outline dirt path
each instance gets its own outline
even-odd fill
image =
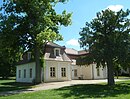
[[[43,83],[35,86],[35,88],[25,89],[27,90],[21,90],[9,91],[0,93],[0,96],[4,96],[16,94],[23,93],[35,92],[36,91],[45,90],[52,89],[56,89],[67,86],[71,86],[81,84],[96,84],[104,82],[107,82],[106,78],[105,80],[74,80],[61,82],[57,82]],[[125,80],[127,79],[117,79],[114,81],[120,81]]]
[[[37,91],[42,90],[53,89],[57,89],[62,87],[75,85],[82,84],[95,84],[103,82],[106,82],[108,80],[71,80],[71,81],[57,82],[44,83],[42,84],[37,85],[37,87],[30,89],[27,90]]]

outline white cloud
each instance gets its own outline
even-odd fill
[[[110,5],[106,8],[108,9],[108,8],[113,11],[117,12],[125,7],[122,6],[124,5]]]
[[[79,46],[78,40],[73,38],[74,39],[71,39],[65,43],[68,45],[75,46]]]

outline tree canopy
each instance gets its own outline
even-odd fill
[[[42,32],[55,33],[58,35],[59,31],[58,31],[60,26],[62,25],[67,26],[71,23],[71,13],[68,13],[67,15],[66,11],[63,11],[62,14],[57,14],[54,8],[58,2],[62,2],[63,3],[67,1],[65,0],[43,0],[26,0],[28,1],[22,0],[6,0],[4,3],[2,8],[4,9],[6,15],[7,15],[9,25],[12,25],[12,27],[10,27],[11,29],[17,31],[13,33],[13,34],[17,32],[18,38],[21,42],[20,42],[25,48],[29,48],[33,45],[35,45],[37,39],[35,38],[39,38],[39,36],[37,37],[38,34]],[[46,41],[50,40],[50,36],[49,38],[46,38]],[[11,22],[9,22],[10,19]],[[46,34],[42,35],[45,36],[45,35]]]
[[[83,30],[79,33],[81,37],[80,36],[79,43],[80,41],[80,46],[84,48],[85,49],[89,49],[89,51],[90,55],[86,56],[87,59],[91,58],[95,63],[96,61],[98,67],[100,65],[104,66],[107,65],[108,71],[108,83],[109,85],[113,85],[114,83],[114,63],[115,61],[119,63],[119,64],[123,64],[126,63],[126,59],[127,61],[129,60],[128,56],[130,52],[130,20],[128,17],[130,13],[129,9],[125,11],[121,10],[117,12],[112,11],[109,9],[107,9],[100,12],[98,12],[96,18],[93,19],[90,23],[86,22],[86,26],[81,29]],[[84,63],[85,65],[85,62]]]
[[[2,43],[6,46],[7,45],[3,43],[5,40],[8,45],[14,48],[10,50],[16,51],[18,53],[26,51],[31,49],[32,50],[34,51],[35,55],[34,55],[36,62],[36,73],[37,71],[36,80],[37,82],[41,82],[40,73],[41,69],[40,64],[40,58],[41,54],[45,55],[44,54],[39,52],[45,52],[40,50],[44,50],[44,47],[43,47],[46,43],[50,41],[61,40],[63,39],[61,35],[59,33],[60,25],[67,26],[71,24],[71,13],[68,13],[64,10],[61,14],[57,14],[55,10],[55,7],[57,3],[64,3],[68,1],[69,0],[3,0],[2,10],[5,12],[1,14],[3,18],[2,20],[3,24],[0,32],[1,32]]]

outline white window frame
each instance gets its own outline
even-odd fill
[[[50,77],[52,78],[56,77],[56,68],[54,67],[50,67]]]
[[[60,56],[60,48],[55,48],[54,50],[54,54],[55,56]],[[57,55],[57,52],[56,52],[58,49],[59,54]]]
[[[67,68],[63,67],[61,69],[61,75],[62,77],[66,77],[66,69]]]

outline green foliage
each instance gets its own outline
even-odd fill
[[[2,17],[1,24],[2,22],[0,33],[1,33],[1,37],[0,38],[2,38],[1,42],[6,42],[4,43],[0,43],[4,45],[4,46],[0,48],[0,49],[4,48],[5,49],[9,49],[8,55],[9,54],[11,54],[10,57],[14,56],[12,60],[16,61],[16,56],[21,56],[21,52],[22,53],[29,50],[34,52],[35,53],[34,57],[36,60],[37,70],[36,68],[37,75],[39,72],[39,76],[36,76],[37,79],[41,75],[40,72],[40,64],[39,60],[44,56],[45,44],[50,41],[62,40],[63,39],[61,35],[59,34],[59,30],[60,26],[67,26],[71,24],[71,13],[66,13],[68,12],[64,11],[60,14],[57,14],[55,10],[55,7],[57,3],[66,3],[68,0],[23,0],[4,0],[3,3],[2,7],[1,7],[4,12],[3,14],[2,12]],[[6,57],[8,57],[4,55],[5,54],[1,54],[3,55]]]
[[[47,42],[51,42],[50,41],[52,42],[56,40],[59,41],[57,40],[62,40],[63,39],[61,35],[59,34],[58,34],[50,29],[45,29],[44,32],[42,30],[38,35],[37,33],[36,41],[41,45]]]
[[[15,74],[15,68],[14,64],[18,59],[18,53],[17,55],[18,47],[20,46],[16,46],[20,44],[16,41],[18,40],[13,29],[14,28],[13,25],[15,22],[15,20],[11,20],[11,19],[13,16],[14,15],[9,15],[11,16],[7,18],[5,15],[4,17],[1,13],[1,17],[0,32],[0,76],[3,76],[1,77],[6,78],[10,76],[14,76]],[[9,23],[11,22],[12,24]]]
[[[40,43],[44,41],[50,41],[61,40],[60,38],[59,31],[58,31],[60,26],[62,25],[66,26],[70,25],[71,21],[71,13],[67,13],[64,10],[62,14],[58,14],[56,13],[54,8],[56,5],[56,4],[60,2],[64,3],[68,0],[43,0],[28,0],[28,2],[24,0],[17,0],[19,1],[14,0],[10,1],[11,0],[8,0],[4,2],[3,6],[4,12],[5,10],[5,15],[9,16],[7,17],[14,16],[9,19],[14,21],[12,22],[7,21],[10,25],[11,23],[14,28],[15,32],[18,38],[18,40],[15,40],[21,43],[19,45],[23,47],[25,49],[29,49],[35,46],[36,40]],[[49,36],[48,37],[48,33],[52,33],[52,35],[54,35],[54,39],[53,36]],[[49,38],[46,38],[47,37]]]
[[[5,50],[0,50],[0,77],[6,78],[11,76],[15,76],[15,68],[14,64],[17,60],[17,54],[13,52],[11,52],[7,49],[3,48],[1,48]],[[14,55],[11,54],[13,53]]]
[[[89,65],[93,63],[93,59],[92,55],[88,54],[85,56],[80,56],[80,57],[76,59],[76,65]]]
[[[128,9],[126,12],[122,11],[117,12],[117,13],[112,11],[108,9],[109,10],[107,10],[97,13],[97,18],[93,19],[90,23],[86,23],[86,25],[82,30],[80,33],[81,38],[80,39],[80,43],[81,47],[88,48],[89,46],[89,50],[92,55],[93,53],[93,56],[96,62],[98,62],[102,63],[102,61],[106,62],[110,58],[114,60],[117,59],[121,62],[125,59],[128,54],[130,50],[129,51],[130,41],[130,33],[129,35],[130,30],[129,25],[130,27],[130,19],[128,19],[129,11]]]
[[[127,62],[126,60],[128,59],[130,51],[130,19],[128,18],[130,11],[128,10],[125,11],[121,10],[118,12],[114,12],[108,9],[107,10],[97,13],[97,17],[93,19],[90,23],[86,22],[86,26],[84,27],[80,33],[81,38],[80,39],[79,41],[81,46],[82,47],[86,49],[89,48],[90,55],[93,57],[93,61],[97,63],[98,65],[98,66],[102,64],[104,66],[106,62],[107,63],[108,69],[108,77],[109,79],[109,74],[113,74],[113,70],[114,60],[116,60],[119,64],[123,64]],[[88,55],[87,57],[89,57]],[[114,77],[113,78],[114,80]]]

